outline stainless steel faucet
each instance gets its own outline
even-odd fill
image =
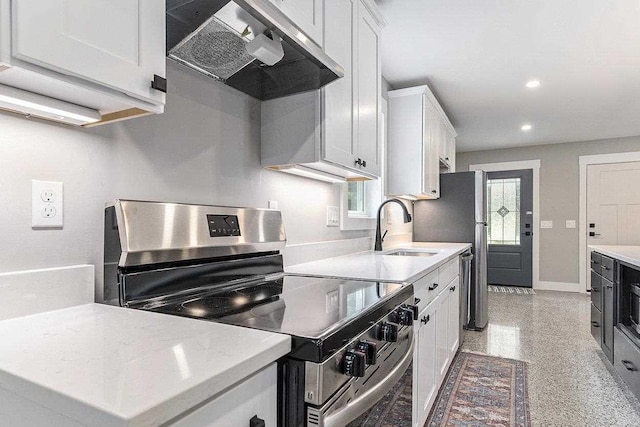
[[[412,218],[407,209],[405,205],[401,200],[393,198],[394,199],[389,199],[383,202],[379,207],[377,214],[376,225],[377,223],[376,231],[375,244],[374,251],[382,251],[382,243],[388,231],[387,229],[384,235],[381,235],[380,219],[382,208],[387,204],[391,202],[397,203],[402,207],[404,215],[404,223],[412,222]]]

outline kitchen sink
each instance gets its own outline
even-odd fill
[[[438,254],[440,252],[429,251],[409,250],[401,249],[397,249],[399,250],[394,250],[385,254],[385,255],[404,256],[411,256],[428,257],[433,256]]]

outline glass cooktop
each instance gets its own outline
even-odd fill
[[[247,284],[211,292],[195,297],[149,309],[165,313],[210,320],[304,337],[320,339],[371,309],[403,288],[404,284],[296,276],[284,276],[276,280],[266,282]]]

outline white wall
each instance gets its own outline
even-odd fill
[[[88,263],[96,265],[96,283],[98,298],[101,293],[104,202],[117,198],[124,198],[241,206],[266,207],[268,200],[277,200],[283,213],[289,244],[370,237],[371,231],[342,232],[338,228],[325,226],[327,204],[339,206],[339,186],[267,170],[260,168],[260,105],[258,101],[168,61],[169,92],[166,113],[91,129],[71,128],[0,112],[0,272]],[[65,225],[63,230],[32,230],[30,224],[31,179],[60,181],[64,183]]]

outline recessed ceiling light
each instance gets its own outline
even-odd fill
[[[540,86],[541,85],[541,81],[539,80],[531,80],[527,82],[526,85],[527,88],[536,88]]]
[[[525,124],[521,126],[521,130],[524,131],[528,131],[532,129],[532,125],[530,124]]]

